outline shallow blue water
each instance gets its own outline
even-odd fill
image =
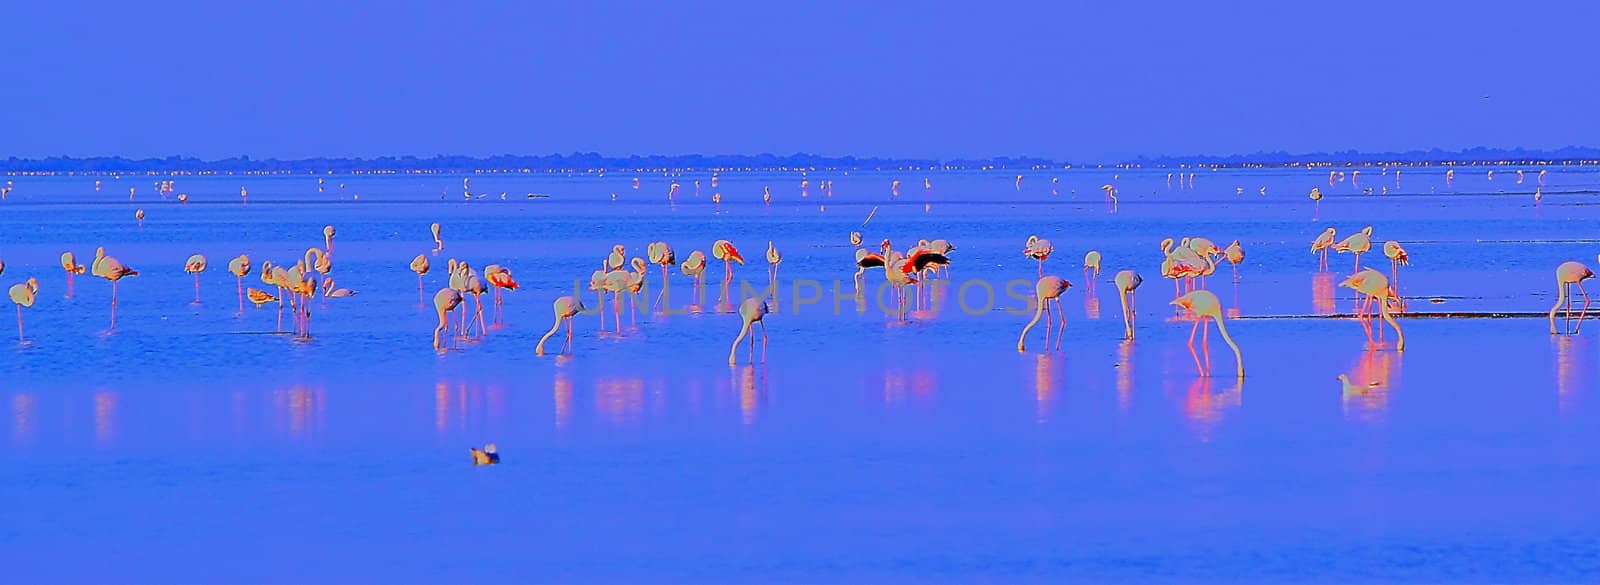
[[[1405,242],[1414,264],[1401,270],[1401,288],[1414,310],[1545,312],[1554,301],[1553,266],[1564,260],[1594,261],[1597,173],[1553,170],[1535,206],[1536,176],[1461,170],[1448,185],[1440,169],[1405,169],[1401,181],[1367,168],[1358,188],[1317,171],[1198,171],[1194,188],[1168,187],[1161,171],[1070,170],[1016,173],[813,173],[802,197],[798,175],[723,173],[713,205],[708,173],[683,176],[675,203],[661,174],[586,176],[473,175],[470,187],[488,198],[463,200],[460,176],[328,176],[320,193],[311,177],[176,177],[188,205],[160,198],[150,177],[120,178],[20,177],[0,210],[1,284],[40,278],[39,303],[24,312],[27,341],[0,349],[0,558],[18,581],[902,581],[955,580],[1594,581],[1599,575],[1599,349],[1590,333],[1552,338],[1544,319],[1403,319],[1408,349],[1368,351],[1359,324],[1343,319],[1250,319],[1350,311],[1355,300],[1333,286],[1354,261],[1336,254],[1333,273],[1317,274],[1308,243],[1325,225]],[[784,253],[766,363],[725,364],[739,317],[723,313],[642,314],[620,334],[597,334],[598,316],[580,316],[572,355],[535,357],[532,346],[551,323],[550,301],[587,279],[614,242],[643,257],[646,242],[668,240],[681,258],[724,237],[749,259],[736,276],[763,287],[767,240]],[[1233,353],[1211,332],[1212,379],[1198,377],[1187,322],[1172,318],[1170,283],[1157,276],[1160,239],[1191,234],[1244,245],[1237,285],[1224,265],[1209,284],[1229,310],[1248,375],[1232,377]],[[419,305],[410,258],[433,248],[427,224],[438,221],[446,243],[425,283],[430,298],[450,257],[509,266],[524,287],[507,296],[504,325],[443,354],[432,350],[433,310]],[[873,301],[851,300],[851,229],[904,248],[921,238],[948,238],[958,247],[941,310],[899,324]],[[336,225],[333,277],[358,296],[314,302],[312,342],[277,334],[275,307],[238,309],[228,257],[291,263]],[[1019,252],[1029,233],[1056,243],[1046,269],[1070,279],[1062,351],[1045,353],[1042,331],[1015,352],[1030,301],[1005,294],[1010,281],[1032,282],[1038,267]],[[69,248],[87,263],[97,245],[142,273],[120,282],[117,329],[109,333],[109,285],[79,276],[70,300],[56,256]],[[1140,271],[1138,340],[1124,344],[1112,274],[1126,267]],[[496,468],[472,468],[465,448],[496,441],[507,461]],[[210,259],[197,306],[182,260],[197,251]],[[1091,247],[1106,257],[1091,294],[1080,260]],[[687,304],[690,280],[672,270],[671,304]],[[1110,214],[1098,186],[1116,181],[1122,197]],[[1335,377],[1343,372],[1369,390],[1345,394]],[[712,262],[706,292],[715,297],[722,266]],[[1329,195],[1317,207],[1304,194],[1316,185]],[[1364,187],[1391,187],[1392,195],[1361,196]],[[1376,251],[1361,262],[1389,269]]]

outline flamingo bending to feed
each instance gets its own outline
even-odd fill
[[[1347,237],[1342,241],[1332,246],[1335,251],[1341,253],[1350,252],[1354,254],[1355,258],[1354,270],[1360,271],[1359,265],[1360,255],[1370,250],[1371,246],[1370,236],[1373,228],[1371,226],[1367,226],[1360,231]]]
[[[1241,378],[1246,374],[1242,362],[1242,353],[1229,334],[1225,326],[1220,302],[1214,294],[1206,290],[1195,290],[1174,300],[1170,303],[1185,309],[1196,316],[1189,340],[1189,347],[1193,353],[1195,332],[1204,324],[1208,336],[1209,326],[1204,320],[1209,319],[1215,322],[1226,343],[1230,346],[1236,356],[1237,376]],[[1206,377],[1210,376],[1209,359],[1209,348],[1207,339],[1203,337],[1202,344],[1206,351],[1206,363],[1202,365],[1197,354],[1196,361],[1201,376]]]
[[[1134,339],[1134,327],[1136,319],[1135,306],[1135,291],[1142,283],[1142,277],[1136,272],[1132,270],[1122,270],[1115,275],[1114,280],[1119,292],[1125,326],[1125,339]]]
[[[729,365],[737,364],[736,351],[739,344],[749,335],[749,359],[753,364],[753,347],[755,339],[751,332],[752,324],[757,323],[761,324],[761,337],[763,345],[763,355],[762,362],[766,361],[768,337],[763,318],[770,312],[764,298],[750,298],[742,302],[739,309],[742,321],[740,332],[731,345],[728,360]]]
[[[722,284],[722,298],[718,303],[725,306],[732,306],[729,298],[731,282],[733,275],[731,265],[734,261],[744,265],[744,260],[736,248],[727,240],[716,240],[712,246],[712,254],[714,258],[725,262],[725,278]]]
[[[1055,276],[1045,276],[1038,280],[1035,287],[1036,301],[1036,310],[1033,317],[1024,327],[1017,343],[1017,349],[1020,353],[1025,351],[1025,340],[1028,333],[1042,315],[1047,315],[1052,311],[1048,307],[1048,303],[1053,301],[1056,307],[1055,312],[1060,313],[1061,324],[1055,340],[1055,349],[1059,350],[1061,336],[1065,328],[1065,311],[1061,308],[1059,296],[1071,286],[1070,282]],[[1052,319],[1047,316],[1046,345],[1047,352],[1051,349],[1050,330],[1052,326]]]
[[[1388,308],[1389,300],[1398,300],[1390,288],[1388,280],[1381,272],[1369,268],[1358,272],[1341,282],[1340,286],[1352,289],[1363,295],[1363,305],[1358,309],[1357,317],[1367,334],[1370,343],[1372,343],[1372,331],[1370,310],[1370,304],[1376,300],[1381,318],[1396,330],[1397,336],[1396,351],[1404,351],[1405,345],[1403,333]],[[1381,338],[1382,329],[1379,324],[1379,334]]]
[[[423,306],[424,300],[423,276],[429,272],[430,268],[430,263],[425,254],[418,254],[411,262],[409,266],[410,270],[416,273],[417,277],[419,298],[419,308]]]
[[[1590,303],[1590,300],[1582,284],[1583,281],[1593,277],[1594,273],[1586,266],[1579,262],[1569,261],[1559,265],[1556,270],[1558,293],[1557,301],[1549,313],[1550,333],[1553,335],[1558,333],[1555,323],[1555,314],[1565,303],[1566,309],[1563,330],[1576,334],[1580,329]],[[1577,285],[1584,299],[1576,327],[1571,326],[1571,299],[1570,290],[1573,285]]]
[[[1039,264],[1038,273],[1039,277],[1043,277],[1042,267],[1044,262],[1050,255],[1053,251],[1053,246],[1049,240],[1039,238],[1035,235],[1030,235],[1025,243],[1024,255],[1037,260]]]
[[[193,304],[200,304],[200,291],[199,276],[207,267],[207,260],[202,254],[194,254],[187,259],[184,266],[184,271],[193,275],[195,296]]]
[[[569,351],[572,343],[572,319],[578,314],[586,310],[579,298],[574,296],[563,296],[556,299],[553,303],[553,308],[555,319],[553,324],[549,331],[541,338],[536,347],[536,355],[540,356],[544,355],[544,345],[549,338],[556,334],[562,324],[566,323],[566,340],[561,352]]]
[[[239,312],[242,316],[244,296],[244,288],[242,284],[243,277],[249,274],[251,269],[250,259],[248,255],[242,254],[229,261],[227,268],[230,273],[236,276],[236,283],[238,291],[239,304],[238,305]]]
[[[1245,256],[1240,243],[1238,240],[1234,240],[1229,246],[1222,250],[1222,254],[1230,263],[1233,269],[1234,281],[1238,281],[1237,265],[1242,262]]]
[[[662,281],[662,287],[657,297],[652,303],[652,309],[656,304],[667,302],[668,278],[669,267],[676,263],[674,251],[667,243],[663,242],[653,242],[647,246],[647,255],[649,262],[660,266]],[[667,307],[663,305],[663,311]]]
[[[1330,226],[1318,235],[1313,241],[1310,248],[1311,253],[1316,254],[1320,253],[1318,268],[1322,270],[1328,270],[1328,250],[1333,247],[1336,235],[1336,229]]]
[[[19,342],[25,341],[23,326],[22,309],[26,307],[30,308],[33,306],[38,288],[38,284],[36,278],[30,278],[25,282],[14,285],[8,290],[10,299],[17,306],[17,318],[19,338]]]
[[[106,279],[111,282],[113,288],[111,312],[111,329],[115,330],[118,282],[125,276],[138,276],[138,272],[124,265],[116,259],[105,255],[104,247],[99,247],[96,251],[95,258],[91,265],[91,273],[95,276]]]
[[[695,295],[693,304],[697,306],[701,304],[704,274],[706,266],[706,257],[704,253],[698,250],[694,250],[687,256],[686,260],[679,265],[681,273],[693,279],[693,288]]]
[[[1084,257],[1084,267],[1085,277],[1089,287],[1093,288],[1095,280],[1100,275],[1102,254],[1096,250],[1089,250]]]
[[[447,329],[447,314],[454,311],[462,303],[463,297],[458,290],[446,287],[440,290],[434,295],[434,300],[438,321],[434,334],[433,346],[437,351],[444,348],[441,342],[441,333]]]
[[[80,275],[87,272],[87,267],[76,263],[75,256],[70,250],[62,253],[60,259],[62,268],[67,273],[67,287],[66,298],[72,298],[74,295],[73,291],[75,275]]]

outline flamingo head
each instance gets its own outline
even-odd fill
[[[1173,246],[1174,241],[1171,237],[1161,240],[1160,247],[1163,253],[1165,253]]]
[[[324,227],[323,231],[325,238],[331,240],[335,235],[335,229],[332,225],[328,225]]]

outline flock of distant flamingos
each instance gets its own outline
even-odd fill
[[[336,228],[324,227],[324,248],[312,247],[290,268],[263,261],[258,270],[260,282],[273,287],[275,292],[244,286],[244,278],[256,270],[247,254],[230,259],[227,268],[237,279],[240,312],[246,299],[258,306],[278,303],[280,331],[286,304],[297,338],[310,338],[311,316],[308,305],[317,297],[336,298],[354,295],[331,278]],[[1212,320],[1235,354],[1237,375],[1244,376],[1242,354],[1225,327],[1220,299],[1204,288],[1204,279],[1215,272],[1220,257],[1232,263],[1235,275],[1245,252],[1237,240],[1223,249],[1202,236],[1162,240],[1160,275],[1174,281],[1175,298],[1170,302],[1192,319],[1189,347],[1200,332],[1205,346]],[[1318,256],[1319,270],[1328,270],[1328,251],[1354,254],[1354,272],[1339,284],[1360,294],[1355,316],[1372,344],[1375,327],[1380,338],[1384,330],[1379,317],[1396,331],[1395,351],[1405,351],[1405,338],[1393,315],[1405,308],[1397,291],[1399,266],[1409,264],[1408,252],[1396,241],[1386,241],[1380,250],[1391,262],[1390,275],[1360,265],[1361,255],[1373,249],[1371,226],[1336,241],[1336,230],[1330,226],[1313,240],[1309,250]],[[450,284],[432,295],[438,323],[432,335],[435,349],[446,349],[451,337],[467,338],[475,325],[482,336],[486,330],[481,295],[492,291],[497,316],[502,308],[501,291],[519,288],[509,269],[491,263],[480,272],[466,262],[449,259],[446,266]],[[663,289],[657,303],[666,295],[669,269],[676,264],[684,276],[693,278],[696,304],[701,296],[708,256],[696,249],[680,264],[666,241],[646,245],[647,259],[635,257],[628,261],[624,245],[616,245],[590,278],[604,330],[605,294],[611,293],[614,318],[619,329],[624,294],[634,314],[649,264],[660,266]],[[882,269],[886,284],[896,289],[896,319],[905,319],[908,289],[922,290],[915,285],[947,272],[955,246],[944,240],[923,240],[901,254],[885,239],[876,253],[864,247],[861,233],[852,231],[856,292],[860,295],[869,269]],[[1018,337],[1017,350],[1024,351],[1028,333],[1045,317],[1047,349],[1051,347],[1050,331],[1055,320],[1066,321],[1059,297],[1072,285],[1066,279],[1044,273],[1044,262],[1055,252],[1049,240],[1029,235],[1021,252],[1040,265],[1034,291],[1035,312]],[[1557,301],[1549,313],[1550,334],[1577,333],[1591,303],[1582,283],[1595,275],[1585,264],[1571,260],[1556,267]],[[75,276],[87,273],[111,282],[111,327],[116,328],[117,286],[122,278],[140,274],[98,248],[90,265],[81,265],[70,250],[60,255],[69,296]],[[764,319],[770,311],[765,295],[745,299],[736,307],[743,323],[729,350],[729,364],[737,363],[737,348],[748,338],[750,359],[754,361],[754,327],[759,325],[764,357],[768,340]],[[565,340],[559,352],[572,350],[572,319],[589,310],[577,296],[567,295],[553,301],[554,322],[535,347],[537,355],[544,355],[546,343],[565,326]],[[1126,339],[1133,339],[1135,329],[1134,296],[1143,279],[1135,270],[1121,270],[1114,277],[1122,307]],[[719,309],[731,311],[732,263],[744,264],[743,256],[729,240],[716,240],[711,247],[711,256],[725,265]],[[9,288],[9,297],[16,306],[19,338],[25,341],[22,308],[32,307],[40,285],[35,277]],[[418,276],[419,303],[425,295],[423,277],[432,269],[427,254],[418,254],[409,265]],[[186,260],[183,270],[195,277],[196,301],[199,297],[199,274],[207,269],[207,258],[197,253]],[[769,292],[775,290],[781,255],[770,241],[767,250]],[[1101,254],[1091,249],[1082,262],[1086,278],[1098,277]],[[1571,289],[1575,284],[1584,300],[1574,327]],[[430,226],[436,255],[444,246],[438,222]],[[475,309],[450,321],[470,295]],[[1210,376],[1209,360],[1196,359],[1201,376]],[[1565,305],[1564,326],[1558,331],[1555,314]],[[1059,350],[1064,327],[1057,327],[1053,348]],[[1310,198],[1321,199],[1315,188]]]

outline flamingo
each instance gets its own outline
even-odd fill
[[[1359,263],[1360,255],[1370,250],[1371,246],[1370,236],[1373,228],[1371,226],[1367,226],[1360,231],[1349,236],[1342,241],[1333,245],[1333,249],[1340,253],[1350,252],[1354,254],[1355,258],[1355,270],[1359,272],[1360,268]]]
[[[738,335],[731,345],[728,361],[730,365],[736,364],[736,349],[746,336],[750,334],[749,357],[750,361],[754,362],[753,354],[754,336],[750,335],[752,323],[761,323],[761,335],[763,346],[763,363],[766,359],[768,337],[763,318],[770,312],[764,298],[751,298],[743,301],[738,309],[742,319],[742,325]]]
[[[1237,265],[1242,262],[1245,256],[1240,243],[1238,240],[1234,240],[1230,245],[1223,249],[1222,253],[1232,266],[1235,283],[1238,279]]]
[[[1516,170],[1517,178],[1517,184],[1522,184],[1524,177],[1524,171],[1520,169]]]
[[[1391,274],[1391,278],[1396,291],[1398,290],[1398,268],[1402,265],[1409,265],[1409,256],[1407,251],[1403,248],[1399,242],[1393,240],[1385,242],[1383,249],[1384,255],[1390,259],[1392,267]]]
[[[1536,188],[1534,195],[1533,193],[1533,198],[1537,206],[1542,200],[1543,195],[1542,194],[1542,188]]]
[[[503,305],[502,290],[515,290],[519,288],[519,284],[514,279],[510,270],[502,266],[492,264],[485,267],[484,277],[494,289],[494,295],[495,315],[497,323],[503,321]]]
[[[239,306],[239,312],[242,316],[244,296],[244,288],[242,284],[243,277],[249,274],[251,269],[250,259],[248,255],[242,254],[229,261],[227,268],[230,273],[236,276],[236,283],[238,291]]]
[[[706,257],[704,253],[698,250],[694,250],[687,257],[685,261],[680,264],[680,270],[684,275],[693,279],[695,296],[694,304],[698,306],[701,302],[704,274],[706,266]]]
[[[486,335],[486,325],[484,321],[481,300],[481,295],[488,291],[488,287],[478,273],[463,263],[458,264],[458,269],[464,273],[464,287],[461,292],[473,295],[474,307],[474,314],[471,320],[467,322],[467,329],[474,321],[480,326],[480,337]]]
[[[1204,275],[1210,269],[1214,269],[1214,265],[1208,256],[1203,256],[1197,253],[1190,247],[1188,237],[1174,245],[1172,238],[1165,238],[1160,245],[1166,258],[1162,265],[1162,272],[1164,277],[1175,280],[1175,299],[1181,292],[1179,288],[1180,280],[1188,284],[1187,280]]]
[[[356,291],[346,288],[341,288],[337,287],[333,278],[324,278],[321,283],[322,295],[325,298],[344,298],[356,295]]]
[[[727,240],[716,240],[712,246],[712,254],[714,258],[725,262],[725,277],[722,287],[722,300],[719,304],[731,306],[731,302],[728,298],[733,273],[731,267],[733,261],[744,265],[744,260],[736,248]]]
[[[1225,326],[1220,302],[1212,292],[1203,289],[1190,292],[1174,300],[1170,304],[1183,308],[1196,316],[1189,340],[1189,346],[1192,353],[1194,349],[1193,343],[1195,332],[1205,323],[1207,333],[1210,325],[1204,322],[1208,318],[1215,322],[1226,343],[1230,346],[1236,356],[1237,376],[1241,378],[1245,375],[1240,349],[1231,338]],[[1202,365],[1196,354],[1196,363],[1202,377],[1210,377],[1208,345],[1203,337],[1202,345],[1206,348],[1207,358],[1207,365]]]
[[[75,256],[71,251],[66,251],[61,254],[60,259],[61,265],[67,276],[67,289],[66,298],[73,298],[74,276],[83,274],[87,271],[87,267],[76,263]]]
[[[1546,185],[1546,178],[1547,170],[1543,169],[1537,174],[1537,179],[1540,186]]]
[[[184,267],[184,271],[193,275],[195,295],[194,304],[200,304],[200,293],[199,276],[207,267],[207,260],[202,254],[192,254],[186,261]]]
[[[460,292],[455,289],[447,287],[439,290],[434,297],[434,303],[438,319],[438,323],[434,332],[433,346],[437,351],[443,349],[440,333],[447,329],[447,313],[454,311],[461,303],[463,298]]]
[[[852,246],[861,246],[863,239],[862,234],[858,231],[851,231],[850,234],[850,241]]]
[[[1142,277],[1136,272],[1132,270],[1122,270],[1115,275],[1114,280],[1119,292],[1125,326],[1125,338],[1130,340],[1134,338],[1134,327],[1136,319],[1135,304],[1135,291],[1142,283]]]
[[[1355,290],[1363,295],[1363,307],[1358,309],[1357,317],[1367,334],[1370,343],[1372,343],[1372,329],[1368,322],[1371,318],[1368,312],[1373,301],[1377,301],[1381,318],[1394,328],[1397,334],[1396,351],[1404,351],[1405,346],[1403,333],[1388,308],[1388,301],[1397,298],[1389,287],[1388,279],[1380,272],[1369,268],[1360,271],[1342,281],[1339,286]],[[1381,324],[1379,333],[1381,337]]]
[[[561,351],[569,351],[572,340],[572,319],[578,314],[587,310],[579,298],[574,296],[563,296],[556,299],[553,303],[553,308],[555,319],[551,329],[541,338],[536,347],[536,355],[540,356],[544,355],[544,345],[551,336],[555,335],[562,324],[566,323],[566,341]]]
[[[769,239],[769,244],[766,253],[766,258],[769,264],[769,289],[774,297],[776,297],[776,283],[779,266],[781,262],[781,255],[774,245]]]
[[[419,298],[419,308],[423,305],[424,301],[423,276],[429,272],[430,268],[430,263],[425,254],[418,254],[411,262],[409,266],[410,270],[416,273],[417,277]]]
[[[1320,211],[1320,202],[1323,196],[1319,188],[1313,187],[1309,193],[1309,198],[1314,201],[1315,204],[1314,209],[1314,215]],[[1332,185],[1333,172],[1330,171],[1330,185]]]
[[[949,253],[957,248],[944,239],[936,239],[927,243],[923,248],[929,251],[948,258]],[[941,266],[947,279],[948,276],[949,265],[948,262]]]
[[[91,265],[91,273],[95,276],[106,279],[111,282],[113,289],[111,315],[111,329],[115,330],[118,282],[125,276],[138,276],[138,272],[124,265],[116,259],[105,255],[104,247],[99,247],[96,251],[95,258]]]
[[[669,267],[676,263],[674,251],[665,241],[651,243],[647,247],[647,256],[650,262],[660,267],[662,280],[662,288],[657,298],[652,304],[652,308],[658,303],[663,303],[663,310],[667,310],[664,302],[667,302],[668,278]]]
[[[1025,351],[1025,340],[1028,333],[1037,322],[1041,316],[1049,313],[1048,303],[1054,301],[1056,305],[1055,311],[1060,313],[1061,325],[1055,341],[1055,349],[1059,350],[1061,336],[1065,328],[1065,311],[1061,308],[1059,296],[1071,286],[1070,282],[1055,276],[1046,276],[1040,278],[1036,283],[1035,289],[1036,299],[1036,310],[1033,317],[1024,327],[1017,342],[1017,349],[1019,353]],[[1051,350],[1049,333],[1051,326],[1051,319],[1047,315],[1046,350]]]
[[[1221,254],[1222,250],[1217,247],[1211,240],[1201,237],[1192,237],[1187,239],[1189,243],[1187,247],[1196,253],[1205,256],[1215,256]]]
[[[1084,257],[1084,267],[1085,277],[1089,287],[1093,288],[1094,279],[1098,277],[1101,267],[1101,253],[1096,250],[1089,250]]]
[[[1025,243],[1024,253],[1025,255],[1038,261],[1039,265],[1038,270],[1039,277],[1043,277],[1042,265],[1053,251],[1053,246],[1049,240],[1039,238],[1035,235],[1030,235]]]
[[[1328,250],[1334,246],[1334,242],[1336,235],[1336,229],[1330,226],[1318,235],[1313,241],[1310,248],[1311,253],[1316,254],[1320,252],[1319,265],[1319,270],[1327,270],[1328,266]]]
[[[1100,187],[1104,191],[1106,195],[1109,208],[1112,212],[1116,211],[1118,203],[1117,190],[1112,184],[1105,184]]]
[[[325,239],[325,246],[327,255],[331,256],[333,249],[332,242],[336,233],[335,228],[331,225],[327,225],[323,228],[323,232]]]
[[[1562,305],[1566,305],[1565,319],[1563,329],[1575,334],[1581,329],[1581,325],[1586,316],[1587,309],[1590,304],[1590,300],[1582,284],[1583,281],[1593,277],[1594,273],[1586,266],[1579,262],[1569,261],[1559,265],[1556,270],[1556,274],[1558,289],[1558,298],[1549,315],[1551,335],[1557,334],[1557,329],[1555,323],[1555,314]],[[1575,283],[1584,299],[1577,326],[1572,328],[1571,321],[1571,302],[1570,289]]]
[[[607,258],[607,265],[610,270],[622,270],[627,264],[627,259],[624,245],[617,244],[612,247],[612,251]]]
[[[862,247],[855,250],[855,264],[858,268],[854,275],[854,279],[856,294],[859,296],[864,285],[863,281],[865,272],[868,268],[881,267],[885,266],[885,259],[882,255],[870,252]]]
[[[430,228],[433,239],[436,245],[434,252],[437,253],[443,249],[444,245],[441,236],[441,228],[439,223],[436,222],[431,224]]]
[[[136,220],[142,229],[142,222],[145,217],[145,213],[143,209],[137,209],[135,214]]]
[[[17,318],[19,338],[19,342],[25,341],[23,327],[22,308],[29,308],[33,306],[38,288],[38,284],[36,278],[29,278],[26,282],[14,285],[9,290],[9,296],[11,300],[17,307]]]

